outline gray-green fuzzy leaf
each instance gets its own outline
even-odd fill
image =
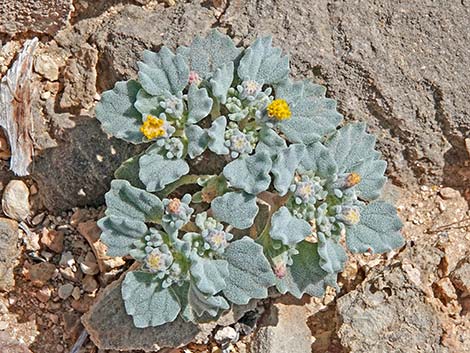
[[[211,89],[212,89],[213,96],[217,98],[220,103],[225,104],[227,99],[227,94],[233,80],[234,66],[234,62],[224,64],[215,71],[213,76],[210,80]]]
[[[226,298],[230,301],[236,304],[241,305],[247,304],[251,298],[263,299],[267,297],[268,293],[267,289],[275,283],[275,277],[268,261],[264,255],[262,246],[256,243],[251,238],[246,237],[231,243],[226,249],[224,255],[229,264],[229,276],[226,281],[227,286],[223,292]]]
[[[139,159],[141,155],[138,155],[130,158],[122,163],[120,167],[114,172],[114,177],[117,179],[127,180],[133,186],[141,189],[145,189],[145,185],[141,181],[139,177]]]
[[[206,295],[214,295],[224,289],[226,285],[225,279],[229,276],[228,268],[228,263],[224,260],[217,260],[206,258],[202,258],[198,256],[194,256],[191,263],[190,272],[198,289]]]
[[[209,137],[206,131],[202,128],[197,125],[190,125],[185,128],[185,133],[187,137],[188,141],[188,156],[192,159],[200,155],[204,152],[208,145],[209,141]]]
[[[352,171],[365,161],[378,159],[380,155],[377,151],[374,150],[376,138],[372,135],[365,132],[367,126],[363,123],[356,123],[347,125],[338,130],[329,142],[326,143],[326,147],[330,150],[337,164],[339,173],[350,172]]]
[[[360,213],[360,222],[356,225],[348,228],[346,232],[346,243],[350,251],[354,253],[363,253],[369,251],[376,253],[384,253],[402,246],[404,241],[400,231],[403,225],[397,214],[395,207],[385,202],[377,201],[361,208]]]
[[[287,145],[284,139],[279,136],[275,131],[269,128],[265,127],[260,130],[259,137],[259,141],[256,147],[256,152],[265,152],[269,154],[273,158],[278,155],[279,152],[287,148]]]
[[[148,94],[145,90],[141,89],[137,92],[136,100],[134,106],[141,114],[145,115],[150,114],[154,116],[158,116],[163,110],[159,104],[162,99],[162,96],[155,96]]]
[[[324,87],[314,84],[309,81],[299,81],[295,82],[287,80],[278,86],[276,93],[276,98],[281,98],[287,101],[292,114],[290,118],[279,123],[279,129],[285,134],[289,141],[296,143],[310,144],[319,140],[324,136],[335,131],[336,127],[343,118],[336,110],[336,103],[333,99],[325,98],[325,91]]]
[[[105,196],[107,208],[106,211],[106,215],[113,216],[146,222],[158,222],[161,218],[163,214],[163,206],[161,200],[156,196],[141,189],[134,187],[126,180],[113,180],[111,183],[111,189],[107,192]]]
[[[132,316],[134,324],[137,328],[141,328],[158,326],[175,320],[180,310],[180,306],[178,301],[171,288],[162,289],[159,282],[154,280],[154,275],[143,272],[128,272],[123,282],[121,289],[125,307],[127,313]]]
[[[147,227],[144,222],[130,219],[113,216],[106,216],[98,221],[98,225],[102,232],[100,240],[107,246],[107,256],[124,256],[129,255],[130,251],[134,248],[134,242],[143,238],[147,232]]]
[[[302,159],[300,169],[303,171],[313,171],[317,175],[321,177],[326,179],[330,178],[334,175],[337,174],[338,170],[336,163],[329,149],[319,142],[314,143],[306,146],[306,150]]]
[[[253,80],[260,84],[276,84],[286,79],[289,72],[289,60],[287,55],[281,56],[282,52],[281,49],[272,47],[272,37],[264,37],[262,38],[258,38],[249,48],[245,50],[244,54],[240,61],[238,69],[238,76],[243,80]]]
[[[283,196],[288,192],[289,188],[293,181],[294,174],[299,164],[302,159],[305,152],[305,146],[301,144],[291,144],[289,147],[279,152],[276,159],[273,164],[271,172],[274,177],[274,186],[281,196]]]
[[[356,187],[359,197],[364,200],[374,200],[380,197],[382,189],[387,179],[384,175],[387,165],[386,161],[380,160],[369,160],[362,163],[356,167],[352,170],[361,176],[361,180]]]
[[[248,194],[244,192],[229,192],[221,196],[217,197],[212,201],[211,205],[215,218],[220,221],[225,222],[239,229],[245,229],[251,227],[258,212],[258,207],[256,203],[256,196]]]
[[[191,309],[196,315],[197,317],[201,317],[206,313],[213,317],[217,316],[221,310],[229,309],[230,306],[226,300],[221,296],[208,295],[201,292],[193,282],[189,286],[188,298],[188,302]]]
[[[332,287],[337,287],[336,280],[337,274],[329,274],[321,268],[319,264],[320,258],[317,252],[317,245],[304,241],[297,245],[298,254],[292,257],[293,264],[287,268],[287,273],[282,279],[278,279],[277,288],[280,293],[284,294],[288,292],[299,299],[305,294],[317,297],[321,297],[325,294],[325,290],[328,285]]]
[[[134,105],[138,91],[141,89],[141,85],[137,82],[133,80],[117,82],[112,90],[107,91],[102,94],[100,102],[96,105],[96,117],[101,122],[103,131],[113,136],[124,140],[128,142],[136,144],[144,142],[144,135],[139,131],[142,124],[142,115],[135,109]]]
[[[288,209],[284,206],[273,214],[271,221],[270,235],[272,239],[279,240],[286,245],[295,245],[303,240],[312,233],[311,225],[307,222],[292,215]]]
[[[167,185],[177,180],[182,176],[187,174],[189,171],[189,166],[183,159],[167,159],[158,153],[152,152],[144,154],[139,160],[139,178],[146,186],[146,190],[152,192],[162,190]]]
[[[318,239],[318,253],[320,257],[319,263],[321,268],[325,271],[329,273],[337,273],[342,271],[347,260],[347,256],[346,253],[341,245],[337,243],[334,239],[330,238],[326,238],[323,234],[319,234]]]
[[[195,38],[189,47],[179,47],[177,53],[185,57],[186,60],[192,71],[197,72],[201,78],[206,79],[212,76],[213,72],[218,68],[225,64],[232,62],[238,57],[242,49],[236,48],[230,37],[221,33],[216,30],[212,30],[209,35],[203,38],[199,36]]]
[[[260,152],[250,156],[243,156],[231,162],[224,168],[223,173],[232,186],[242,189],[248,193],[255,195],[268,189],[271,179],[269,175],[272,165],[272,161],[270,155],[265,152]]]
[[[164,47],[157,53],[145,50],[143,56],[143,62],[138,62],[139,72],[139,80],[146,92],[152,95],[157,96],[165,94],[170,94],[175,95],[181,92],[185,88],[188,83],[189,75],[189,69],[184,59],[181,55],[175,55],[167,47]]]
[[[220,155],[224,155],[229,153],[229,149],[224,144],[225,140],[224,138],[225,128],[227,124],[226,118],[224,116],[220,116],[215,120],[212,123],[211,127],[206,130],[209,138],[208,146],[211,151],[215,153]]]
[[[208,115],[211,111],[213,102],[212,98],[210,98],[205,88],[199,88],[194,84],[192,84],[189,89],[188,94],[188,115],[187,124],[194,124],[198,122]]]

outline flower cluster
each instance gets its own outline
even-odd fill
[[[176,198],[170,199],[163,199],[162,201],[164,208],[164,214],[162,218],[162,223],[163,227],[168,231],[166,232],[172,233],[179,229],[189,222],[191,216],[194,211],[189,205],[192,199],[191,195],[187,194],[181,199]]]
[[[165,116],[158,118],[151,115],[147,115],[140,129],[140,130],[145,137],[150,140],[160,138],[167,138],[171,136],[175,131],[175,130],[167,120],[166,122]]]
[[[219,222],[213,218],[207,216],[207,213],[201,213],[196,216],[196,224],[201,231],[201,235],[204,242],[203,246],[205,250],[211,250],[217,253],[223,253],[229,242],[234,236],[228,232],[224,231],[224,226]]]

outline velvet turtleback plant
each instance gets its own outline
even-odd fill
[[[158,53],[145,51],[139,64],[138,79],[115,83],[114,89],[104,92],[95,112],[106,133],[134,144],[145,144],[144,152],[126,161],[116,172],[106,199],[106,214],[98,223],[110,256],[130,256],[140,264],[138,270],[127,273],[122,285],[122,294],[126,310],[137,327],[158,326],[175,320],[178,316],[187,321],[198,322],[214,320],[234,305],[245,305],[252,299],[266,299],[270,286],[299,298],[303,295],[322,296],[327,286],[337,287],[336,278],[348,259],[343,244],[353,253],[383,253],[403,245],[400,222],[394,206],[380,200],[386,164],[375,149],[375,139],[362,123],[343,124],[334,100],[325,97],[325,88],[306,80],[294,81],[289,76],[289,59],[279,48],[273,47],[271,37],[258,38],[249,48],[238,48],[228,36],[214,30],[205,37],[196,37],[189,47],[181,46],[174,52],[164,46]]]

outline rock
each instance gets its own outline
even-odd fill
[[[64,59],[62,55],[57,55],[57,51],[53,52],[48,52],[37,55],[34,62],[34,70],[45,78],[50,81],[57,81],[59,77],[60,68],[64,65]],[[42,99],[47,99],[47,96]]]
[[[95,300],[94,296],[88,295],[90,294],[86,294],[79,299],[77,299],[73,300],[71,304],[72,308],[78,312],[83,313],[84,313],[88,312],[91,306],[94,302]]]
[[[46,214],[45,212],[42,212],[36,215],[32,218],[31,223],[34,226],[36,226],[43,222],[44,218],[45,218]]]
[[[36,264],[29,268],[29,278],[36,287],[42,287],[52,278],[56,271],[56,267],[52,264],[47,262]]]
[[[2,208],[4,213],[9,217],[16,220],[21,221],[25,220],[28,216],[30,212],[29,197],[29,189],[23,181],[19,180],[11,180],[5,188],[3,193],[2,200]]]
[[[43,205],[52,213],[56,213],[76,207],[89,205],[96,206],[103,204],[103,194],[108,191],[110,182],[113,178],[113,174],[121,162],[137,152],[135,147],[114,139],[108,139],[101,129],[97,120],[82,116],[74,119],[76,127],[68,130],[64,130],[59,147],[46,150],[42,155],[35,158],[35,165],[31,175],[38,185],[38,195]],[[60,173],[54,173],[53,170],[60,170]]]
[[[88,252],[86,255],[85,259],[83,261],[79,261],[80,268],[83,273],[87,275],[95,275],[99,273],[99,269],[97,261],[95,256],[92,252]]]
[[[131,316],[127,315],[121,295],[121,290],[120,286],[124,276],[120,276],[122,277],[108,286],[100,292],[93,305],[86,314],[82,317],[82,321],[92,340],[99,349],[106,349],[123,351],[136,350],[142,350],[148,352],[157,351],[164,348],[163,352],[171,352],[175,348],[183,346],[191,342],[201,343],[207,341],[213,330],[220,322],[213,322],[205,324],[196,325],[189,322],[185,322],[179,317],[173,322],[161,326],[142,329],[134,327]],[[243,315],[242,309],[238,315]],[[79,307],[78,303],[74,304]]]
[[[329,87],[328,96],[338,100],[340,111],[350,120],[365,120],[378,136],[378,145],[389,163],[389,173],[396,181],[405,185],[423,181],[443,182],[450,186],[463,184],[458,172],[465,172],[464,160],[468,159],[463,137],[470,128],[468,103],[470,94],[466,88],[470,73],[462,68],[470,65],[470,56],[461,55],[459,49],[465,46],[465,39],[457,33],[465,33],[469,8],[458,1],[442,9],[434,7],[432,0],[427,0],[419,7],[388,0],[374,5],[349,1],[340,2],[299,0],[290,6],[271,0],[230,1],[225,10],[218,16],[202,1],[178,2],[176,6],[166,7],[162,4],[155,5],[153,13],[139,6],[125,6],[103,19],[99,27],[78,22],[75,30],[98,48],[100,52],[97,85],[100,91],[111,88],[116,81],[136,77],[137,61],[144,49],[156,49],[163,45],[173,48],[182,44],[187,45],[196,34],[205,34],[213,27],[228,31],[237,43],[247,45],[257,36],[268,33],[273,36],[275,44],[290,54],[293,76],[297,78],[308,77]],[[80,39],[75,32],[55,37],[62,46],[75,48]],[[456,30],[444,36],[435,22]],[[415,38],[421,38],[419,49]],[[367,30],[371,25],[376,31]],[[391,16],[403,13],[407,16]],[[315,47],[315,55],[310,54]]]
[[[44,228],[42,233],[41,242],[44,245],[48,248],[56,253],[61,253],[64,249],[64,234],[62,231],[50,230],[46,228]]]
[[[440,298],[443,303],[446,304],[450,303],[453,300],[457,299],[457,295],[455,289],[452,284],[451,280],[447,277],[445,277],[434,283],[433,287],[436,297]]]
[[[87,109],[93,105],[96,92],[96,75],[97,77],[96,67],[98,60],[98,51],[88,44],[84,44],[74,56],[68,60],[66,67],[63,74],[64,80],[64,91],[60,103],[60,107],[64,109],[75,107],[81,107]]]
[[[459,198],[460,197],[460,193],[456,190],[452,188],[448,187],[443,187],[439,192],[440,196],[444,199],[446,200]]]
[[[73,291],[72,292],[72,296],[74,300],[79,300],[81,295],[80,290],[80,288],[78,287],[74,287]]]
[[[80,314],[73,312],[65,312],[63,315],[63,319],[64,331],[65,335],[71,340],[75,341],[78,337],[82,328],[81,322],[80,319]]]
[[[48,0],[39,2],[35,0],[13,0],[4,2],[0,8],[0,17],[2,20],[0,23],[0,33],[6,33],[13,36],[14,34],[23,32],[44,33],[53,34],[65,25],[69,20],[73,6],[71,0]]]
[[[254,337],[251,346],[251,353],[311,353],[312,337],[311,332],[307,324],[308,311],[304,303],[289,296],[279,298],[270,308],[267,315],[265,315],[259,323],[259,328]]]
[[[35,293],[36,298],[43,303],[44,303],[48,302],[51,296],[51,289],[48,287],[43,287]]]
[[[106,255],[106,246],[99,240],[101,232],[95,221],[88,221],[86,222],[82,222],[78,224],[77,228],[79,232],[88,242],[95,256],[98,263],[99,269],[102,273],[106,273],[114,268],[119,267],[125,264],[125,262],[122,258],[118,257],[110,257]]]
[[[82,287],[85,292],[92,293],[98,289],[98,283],[93,276],[88,275],[86,276],[85,276],[82,282]]]
[[[464,161],[468,159],[463,138],[470,129],[469,92],[466,88],[470,79],[470,71],[463,69],[470,66],[470,56],[461,57],[460,49],[467,40],[459,34],[465,31],[470,9],[466,4],[455,2],[444,8],[434,6],[432,0],[424,0],[419,6],[387,0],[376,3],[349,1],[333,2],[329,0],[314,1],[300,0],[290,5],[272,0],[263,1],[250,0],[246,1],[231,1],[216,25],[228,29],[235,40],[247,45],[257,36],[268,34],[273,35],[274,43],[290,54],[293,74],[296,78],[307,77],[328,87],[328,96],[338,100],[339,110],[350,120],[367,121],[370,130],[378,135],[378,146],[389,163],[388,171],[395,181],[406,185],[415,184],[417,180],[463,186],[459,172],[465,173]],[[166,42],[171,42],[173,33],[164,31]],[[453,28],[452,33],[443,35],[442,28]],[[173,14],[179,14],[183,6],[177,5]],[[435,27],[438,22],[442,27]]]
[[[68,251],[63,253],[59,262],[59,265],[64,268],[71,267],[75,265],[75,259],[72,253]]]
[[[443,328],[437,310],[429,301],[425,293],[411,281],[399,265],[395,265],[390,267],[374,270],[358,288],[337,299],[337,314],[341,323],[337,332],[342,344],[346,349],[356,353],[409,352],[445,352],[440,344]]]
[[[17,259],[19,255],[18,240],[18,233],[19,231],[17,222],[15,221],[4,218],[0,218],[0,291],[7,291],[13,288],[15,283],[13,270],[17,263]]]
[[[178,319],[171,323],[156,327],[152,327],[141,329],[135,327],[130,316],[125,311],[124,304],[122,300],[120,287],[121,280],[114,282],[100,293],[95,303],[86,314],[82,317],[82,321],[92,340],[100,349],[129,350],[141,350],[149,352],[169,347],[179,347],[187,344],[193,340],[200,331],[197,326],[191,323],[186,323],[182,319]]]
[[[470,296],[470,260],[467,256],[467,258],[463,260],[458,264],[456,269],[451,273],[451,280],[455,287],[462,292],[462,297]]]
[[[74,287],[72,284],[69,283],[62,285],[58,288],[58,297],[64,300],[68,298],[72,293],[74,289]]]
[[[228,343],[237,341],[238,337],[239,336],[237,332],[234,328],[230,326],[226,326],[218,330],[214,336],[215,341],[220,344],[228,344]]]
[[[177,43],[188,44],[196,34],[208,33],[215,21],[212,11],[199,3],[189,3],[181,2],[176,6],[170,8],[158,3],[154,11],[150,12],[139,6],[127,6],[120,11],[104,21],[100,30],[92,33],[90,40],[96,44],[100,54],[100,59],[98,63],[98,88],[102,90],[112,88],[116,81],[136,77],[137,61],[140,60],[144,49],[157,48],[162,45],[174,48]],[[151,23],[159,23],[159,26],[152,26]]]
[[[41,247],[39,243],[40,241],[40,237],[38,233],[30,231],[31,232],[20,232],[21,239],[22,239],[26,247],[26,250],[35,252],[41,249]]]
[[[77,283],[81,281],[83,277],[83,273],[79,270],[75,270],[74,272],[74,269],[70,267],[65,267],[67,268],[59,268],[59,271],[61,275],[65,280],[72,281]]]
[[[32,353],[28,348],[27,346],[10,337],[7,332],[0,332],[0,348],[1,348],[0,352],[3,353]]]

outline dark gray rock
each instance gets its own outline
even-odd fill
[[[15,283],[13,270],[17,263],[17,259],[19,255],[18,240],[18,224],[16,221],[5,218],[0,218],[0,291],[7,291],[13,288]]]
[[[406,184],[424,181],[442,182],[462,188],[465,184],[464,161],[468,159],[463,142],[470,128],[469,102],[470,94],[468,87],[470,71],[463,68],[470,66],[468,46],[470,35],[466,30],[470,9],[468,2],[421,1],[419,5],[388,0],[374,3],[349,0],[338,2],[324,0],[316,1],[302,0],[287,4],[272,0],[262,1],[251,0],[247,1],[231,1],[219,23],[236,38],[247,44],[260,34],[272,34],[275,43],[289,52],[295,77],[308,77],[328,86],[328,95],[338,100],[340,111],[350,120],[366,121],[378,138],[380,148],[389,163],[389,173],[396,182]]]
[[[396,184],[411,185],[423,182],[443,183],[463,191],[470,176],[464,164],[468,158],[463,140],[470,129],[469,105],[470,93],[466,88],[470,78],[470,72],[464,68],[470,66],[468,51],[469,32],[465,28],[470,8],[465,2],[451,2],[443,6],[430,0],[426,0],[419,6],[389,0],[374,4],[351,1],[335,2],[327,0],[314,1],[302,0],[291,3],[273,1],[229,1],[226,8],[215,9],[207,1],[179,2],[174,6],[168,7],[163,4],[154,4],[151,10],[135,5],[117,7],[118,11],[99,16],[110,7],[86,1],[86,10],[77,11],[76,15],[81,21],[57,34],[55,41],[74,57],[84,45],[96,47],[98,51],[96,87],[99,92],[112,87],[116,81],[136,77],[137,63],[144,49],[158,50],[163,44],[173,49],[180,45],[187,45],[196,34],[205,34],[214,27],[232,36],[237,43],[248,45],[257,35],[272,34],[274,43],[290,53],[293,76],[297,78],[307,77],[327,86],[329,96],[338,100],[339,109],[349,121],[366,121],[371,132],[377,135],[379,148],[389,163],[388,173]],[[55,200],[48,203],[58,208],[87,204],[97,204],[102,200],[103,184],[100,178],[96,192],[88,193],[86,198],[66,195],[67,201],[60,203],[64,183],[57,189],[50,180],[42,185],[51,185],[51,191],[44,191]],[[67,163],[65,171],[80,170],[83,166]],[[76,181],[75,176],[63,176],[63,180]],[[115,146],[126,150],[121,140]],[[110,178],[112,168],[108,168],[106,177]],[[86,181],[97,181],[94,176]],[[76,193],[75,183],[70,184]],[[55,159],[57,152],[52,152]]]
[[[136,76],[136,63],[144,49],[158,50],[163,44],[172,48],[190,42],[194,35],[207,33],[212,26],[226,32],[238,42],[247,46],[256,36],[272,34],[275,43],[290,53],[294,77],[308,77],[329,87],[328,95],[338,100],[340,111],[350,120],[366,121],[378,138],[380,148],[389,163],[389,173],[397,183],[406,184],[427,181],[463,187],[464,163],[467,158],[464,138],[470,128],[469,104],[470,94],[466,88],[470,73],[464,67],[470,66],[470,56],[466,52],[469,35],[465,28],[470,9],[465,3],[455,2],[442,6],[429,0],[418,6],[403,4],[390,0],[378,4],[360,3],[350,0],[342,2],[301,0],[291,4],[269,0],[261,2],[253,0],[245,1],[236,0],[228,3],[228,8],[216,11],[204,2],[181,3],[168,8],[162,4],[150,12],[142,7],[130,5],[110,16],[97,28],[85,23],[77,24],[79,33],[93,30],[88,39],[97,46],[100,53],[98,65],[98,86],[101,90],[111,88],[115,81]]]
[[[236,322],[247,312],[255,308],[258,301],[254,300],[244,306],[240,306],[220,317],[218,321],[196,325],[178,318],[173,322],[160,326],[141,329],[134,326],[131,316],[127,315],[121,295],[121,283],[124,276],[114,282],[101,292],[95,303],[86,314],[82,317],[82,321],[92,340],[100,349],[112,349],[120,351],[142,350],[148,352],[152,351],[167,352],[172,352],[174,348],[183,346],[191,342],[206,343],[213,330],[218,326],[224,326],[231,325]]]
[[[202,1],[197,0],[189,3],[181,2],[176,6],[166,7],[162,2],[152,12],[139,6],[129,5],[117,14],[109,17],[91,37],[90,40],[95,43],[100,53],[98,65],[98,86],[101,90],[112,88],[117,80],[136,78],[137,62],[140,58],[144,49],[157,50],[164,45],[173,49],[180,44],[188,44],[196,34],[207,34],[216,20],[212,11],[202,5]]]
[[[344,347],[356,353],[366,352],[370,353],[395,352],[399,353],[418,352],[447,352],[447,348],[440,344],[441,337],[443,333],[443,326],[436,308],[431,304],[422,289],[417,286],[405,271],[398,264],[387,268],[383,268],[361,284],[359,288],[345,295],[337,300],[337,312],[340,322],[338,334]]]
[[[121,295],[121,281],[116,281],[110,285],[102,292],[94,305],[90,308],[89,312],[82,317],[82,321],[92,340],[100,349],[113,349],[122,351],[133,350],[156,351],[168,347],[178,347],[186,344],[192,341],[200,332],[196,325],[179,320],[169,324],[154,328],[139,329],[134,326],[131,318],[125,311],[124,305]]]
[[[107,192],[115,170],[124,160],[137,153],[137,147],[112,138],[108,138],[101,130],[99,122],[95,119],[81,116],[74,119],[76,126],[72,129],[64,130],[58,147],[49,149],[36,158],[32,170],[32,176],[38,185],[39,195],[44,206],[52,212],[59,212],[73,207],[89,205],[97,206],[103,203],[103,194]]]

